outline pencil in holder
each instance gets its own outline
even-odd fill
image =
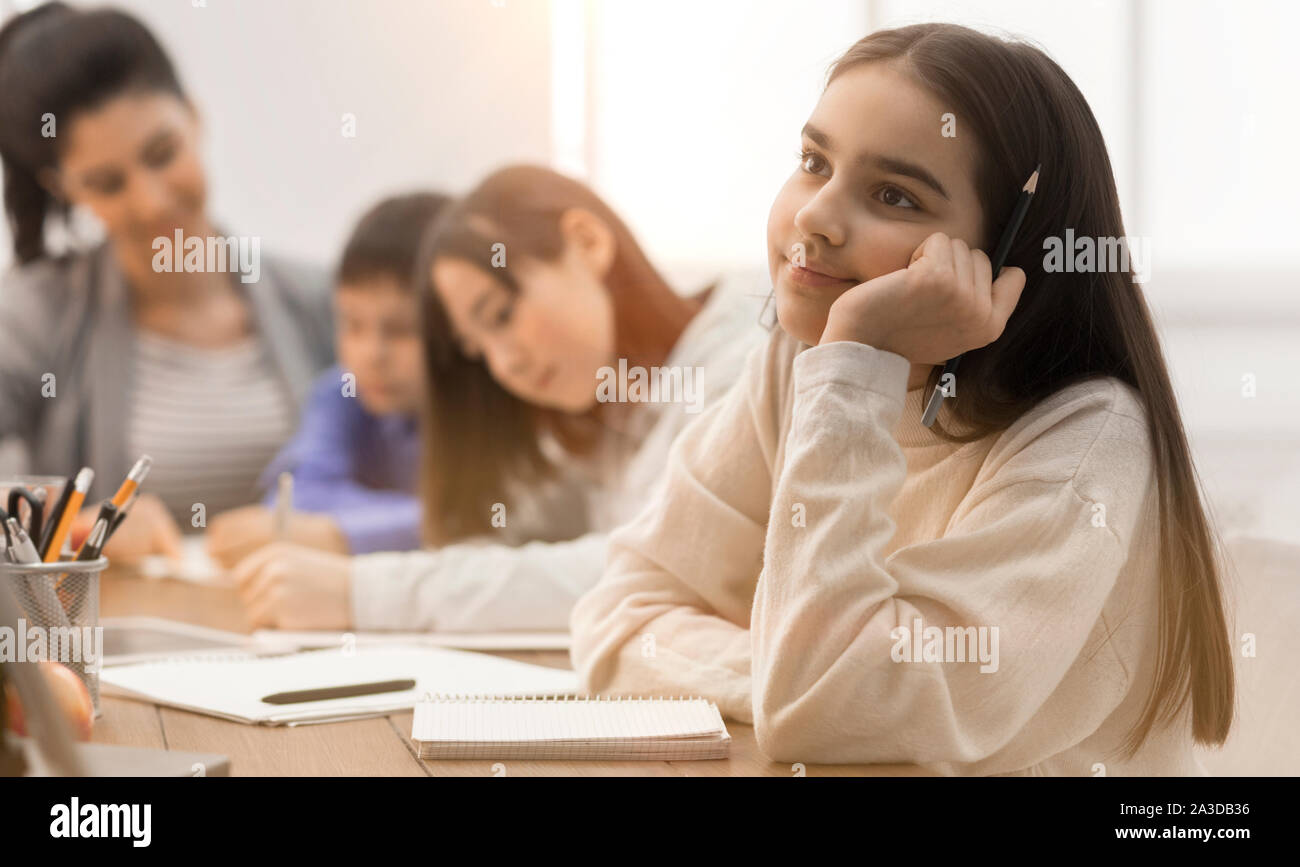
[[[15,638],[16,661],[36,661],[46,659],[64,664],[77,674],[89,691],[96,719],[100,716],[99,673],[102,666],[103,641],[99,618],[100,575],[110,563],[106,557],[81,561],[64,560],[51,563],[29,564],[0,563],[0,579],[7,582],[25,615],[20,632]]]

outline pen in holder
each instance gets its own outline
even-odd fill
[[[15,638],[15,661],[36,661],[37,657],[66,664],[83,681],[91,697],[95,717],[101,716],[99,690],[99,672],[102,666],[102,632],[99,626],[99,603],[100,575],[109,564],[107,557],[81,561],[65,560],[49,563],[20,564],[0,562],[0,579],[7,583],[26,616],[26,622]]]

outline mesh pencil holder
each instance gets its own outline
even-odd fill
[[[102,632],[99,627],[99,603],[100,575],[109,564],[107,557],[75,563],[70,560],[38,564],[17,564],[0,562],[0,579],[7,582],[26,615],[26,621],[20,623],[22,633],[15,636],[14,647],[15,661],[53,660],[66,665],[80,677],[89,692],[96,717],[100,717],[99,674],[102,663]]]

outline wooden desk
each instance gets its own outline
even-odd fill
[[[372,719],[288,728],[248,725],[122,698],[102,697],[103,716],[95,723],[93,741],[100,743],[223,754],[230,758],[232,774],[243,776],[493,776],[492,761],[425,761],[417,759],[410,738],[412,711],[406,711]],[[101,586],[101,617],[154,616],[238,632],[252,631],[232,590],[168,580],[149,580],[119,569],[104,574]],[[506,761],[508,776],[795,776],[791,765],[769,761],[757,749],[752,726],[727,721],[732,740],[730,759],[675,762],[618,762]],[[806,765],[806,776],[857,776],[922,775],[922,769],[905,765]],[[569,669],[568,654],[557,651],[499,653],[511,659]]]

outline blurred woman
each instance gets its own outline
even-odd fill
[[[0,286],[0,438],[18,437],[26,444],[30,472],[66,475],[90,465],[97,475],[89,500],[110,496],[140,453],[155,458],[147,489],[106,552],[118,560],[176,551],[180,528],[202,526],[207,516],[255,500],[257,475],[292,432],[300,400],[315,373],[332,362],[332,332],[325,276],[260,256],[260,239],[237,239],[222,263],[200,254],[224,247],[208,241],[223,238],[207,212],[207,183],[199,153],[201,123],[161,45],[138,20],[115,9],[81,11],[53,2],[14,18],[0,30],[0,157],[4,171],[4,199],[17,263]],[[66,219],[73,207],[93,214],[107,236],[97,247],[55,255],[46,234],[53,217]]]

